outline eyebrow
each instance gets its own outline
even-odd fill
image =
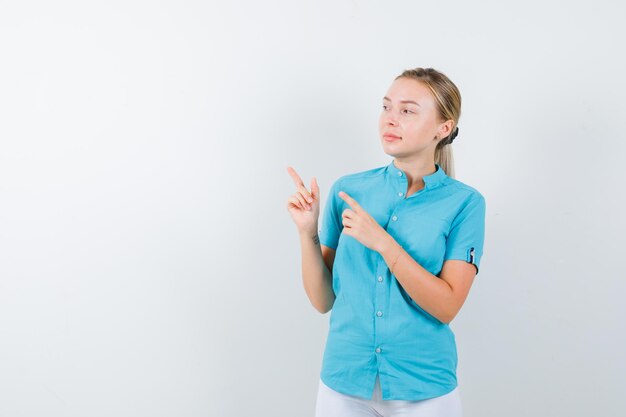
[[[407,103],[414,104],[421,107],[420,104],[414,101],[410,100],[402,100],[399,102],[403,103]],[[392,101],[386,96],[382,98],[385,100]]]

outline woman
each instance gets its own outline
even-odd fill
[[[394,158],[388,165],[340,177],[332,184],[318,236],[319,186],[313,177],[310,193],[292,167],[287,167],[298,189],[288,200],[288,210],[297,226],[301,240],[303,285],[312,305],[323,314],[332,310],[316,405],[316,417],[346,417],[357,416],[458,417],[462,415],[460,395],[456,378],[457,356],[455,338],[449,324],[463,305],[478,269],[483,250],[485,217],[485,199],[476,189],[453,178],[451,144],[458,133],[461,99],[458,89],[445,75],[431,68],[406,70],[394,80],[383,99],[378,131],[384,152]]]

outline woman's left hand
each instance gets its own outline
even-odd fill
[[[365,246],[375,251],[380,252],[386,243],[388,238],[391,237],[385,229],[380,226],[376,220],[372,217],[351,197],[346,193],[340,190],[339,195],[352,209],[345,209],[342,214],[342,222],[344,226],[342,233],[352,236]]]

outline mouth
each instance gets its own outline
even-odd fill
[[[387,134],[383,135],[383,137],[386,142],[393,142],[401,139],[400,137],[390,134]]]

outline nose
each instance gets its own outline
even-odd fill
[[[385,124],[392,125],[390,126],[395,126],[398,122],[398,120],[396,114],[392,111],[388,111],[386,115],[385,116]]]
[[[385,124],[390,125],[396,125],[397,123],[397,117],[393,111],[389,110],[383,116]]]

